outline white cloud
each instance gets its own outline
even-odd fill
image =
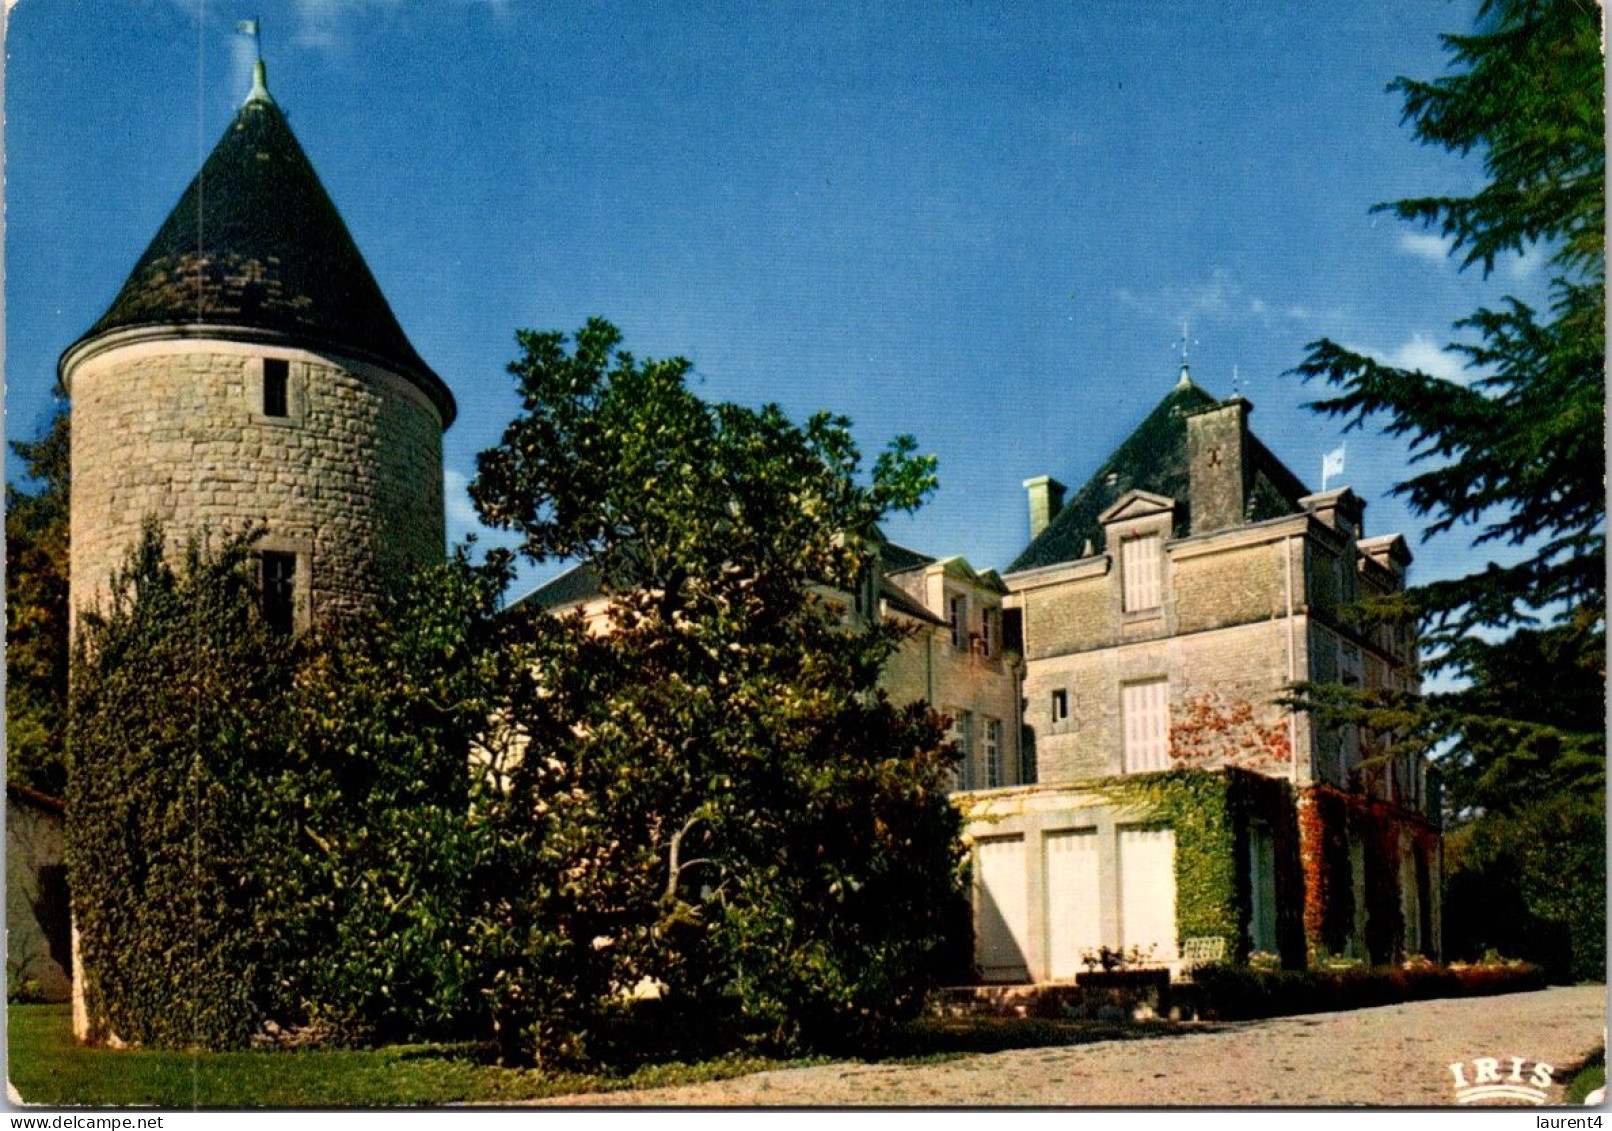
[[[299,45],[317,50],[334,52],[343,51],[350,45],[349,25],[353,17],[362,18],[375,11],[396,8],[401,0],[294,0],[295,23],[292,38]]]
[[[1145,296],[1122,287],[1115,292],[1116,299],[1125,305],[1178,327],[1183,323],[1254,320],[1269,328],[1281,317],[1294,322],[1307,322],[1310,316],[1306,307],[1293,305],[1277,308],[1260,296],[1251,293],[1224,268],[1215,268],[1207,280],[1183,287],[1164,287]]]
[[[1461,355],[1451,352],[1423,333],[1417,332],[1392,350],[1376,350],[1350,346],[1351,351],[1371,357],[1382,364],[1401,369],[1412,370],[1443,379],[1463,383],[1472,379],[1474,375],[1463,367],[1465,359]]]
[[[1448,259],[1454,243],[1449,237],[1430,233],[1402,233],[1399,240],[1399,249],[1408,254],[1434,262],[1442,262]]]
[[[482,527],[468,492],[468,477],[461,471],[452,467],[444,467],[444,484],[445,506],[450,541],[461,541],[465,533],[479,531]]]
[[[1547,260],[1545,252],[1536,245],[1529,245],[1519,256],[1508,263],[1507,270],[1510,277],[1515,280],[1522,280],[1532,277]]]

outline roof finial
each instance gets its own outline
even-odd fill
[[[1189,345],[1194,340],[1189,337],[1189,323],[1184,319],[1180,342],[1181,352],[1181,367],[1177,387],[1186,387],[1192,384],[1190,376],[1189,361]]]
[[[260,25],[259,18],[237,21],[237,33],[252,37],[256,54],[253,73],[253,85],[246,100],[247,104],[256,101],[273,103],[266,84],[266,66],[262,56]]]

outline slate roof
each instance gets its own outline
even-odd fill
[[[334,205],[279,108],[260,87],[247,100],[136,265],[108,310],[67,352],[100,335],[133,327],[216,325],[285,333],[311,346],[325,346],[381,365],[417,383],[441,410],[445,428],[457,413],[452,393],[410,344]]]
[[[592,565],[584,563],[571,568],[518,599],[512,606],[532,602],[541,608],[554,609],[576,605],[598,597],[602,592],[599,575]],[[891,542],[880,542],[881,564],[885,573],[895,573],[933,563],[937,559]],[[940,623],[945,623],[892,583],[885,581],[881,588],[881,594],[891,605],[907,615]]]
[[[1178,383],[1119,446],[1007,568],[1010,573],[1056,565],[1084,557],[1087,541],[1100,554],[1105,541],[1097,517],[1133,488],[1175,498],[1174,535],[1178,537],[1190,532],[1189,470],[1186,418],[1193,413],[1222,403],[1188,379]],[[1310,493],[1303,483],[1250,432],[1249,438],[1252,479],[1248,520],[1259,521],[1300,512],[1299,499]]]

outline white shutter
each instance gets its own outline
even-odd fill
[[[1174,867],[1175,848],[1173,830],[1165,828],[1121,828],[1118,837],[1121,908],[1121,946],[1128,947],[1153,948],[1152,960],[1163,962],[1173,961],[1177,956],[1176,927],[1176,889]]]
[[[1047,904],[1048,975],[1051,979],[1071,979],[1083,969],[1082,952],[1100,947],[1101,941],[1098,838],[1094,829],[1056,831],[1045,836]]]
[[[1156,608],[1160,606],[1161,540],[1156,534],[1123,541],[1121,545],[1121,568],[1125,611],[1142,611]]]
[[[1123,768],[1125,772],[1143,772],[1168,769],[1168,684],[1166,680],[1155,680],[1149,682],[1123,685],[1121,689],[1121,707],[1123,731]]]
[[[975,848],[978,871],[977,894],[977,961],[986,980],[1023,980],[1027,978],[1027,885],[1025,843],[1022,837],[981,839]]]

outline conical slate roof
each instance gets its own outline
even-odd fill
[[[1176,499],[1174,536],[1181,536],[1190,531],[1190,466],[1187,442],[1187,416],[1221,403],[1189,379],[1179,381],[1007,568],[1010,573],[1055,565],[1084,557],[1087,541],[1100,553],[1105,543],[1098,517],[1130,490],[1138,489]],[[1300,512],[1299,500],[1309,493],[1300,480],[1251,433],[1248,437],[1251,478],[1249,521],[1257,521]]]
[[[446,428],[457,412],[452,394],[410,344],[339,214],[281,112],[262,85],[260,80],[129,276],[108,310],[64,355],[103,333],[142,327],[203,326],[282,334],[302,345],[327,348],[379,364],[417,383],[439,408]]]

